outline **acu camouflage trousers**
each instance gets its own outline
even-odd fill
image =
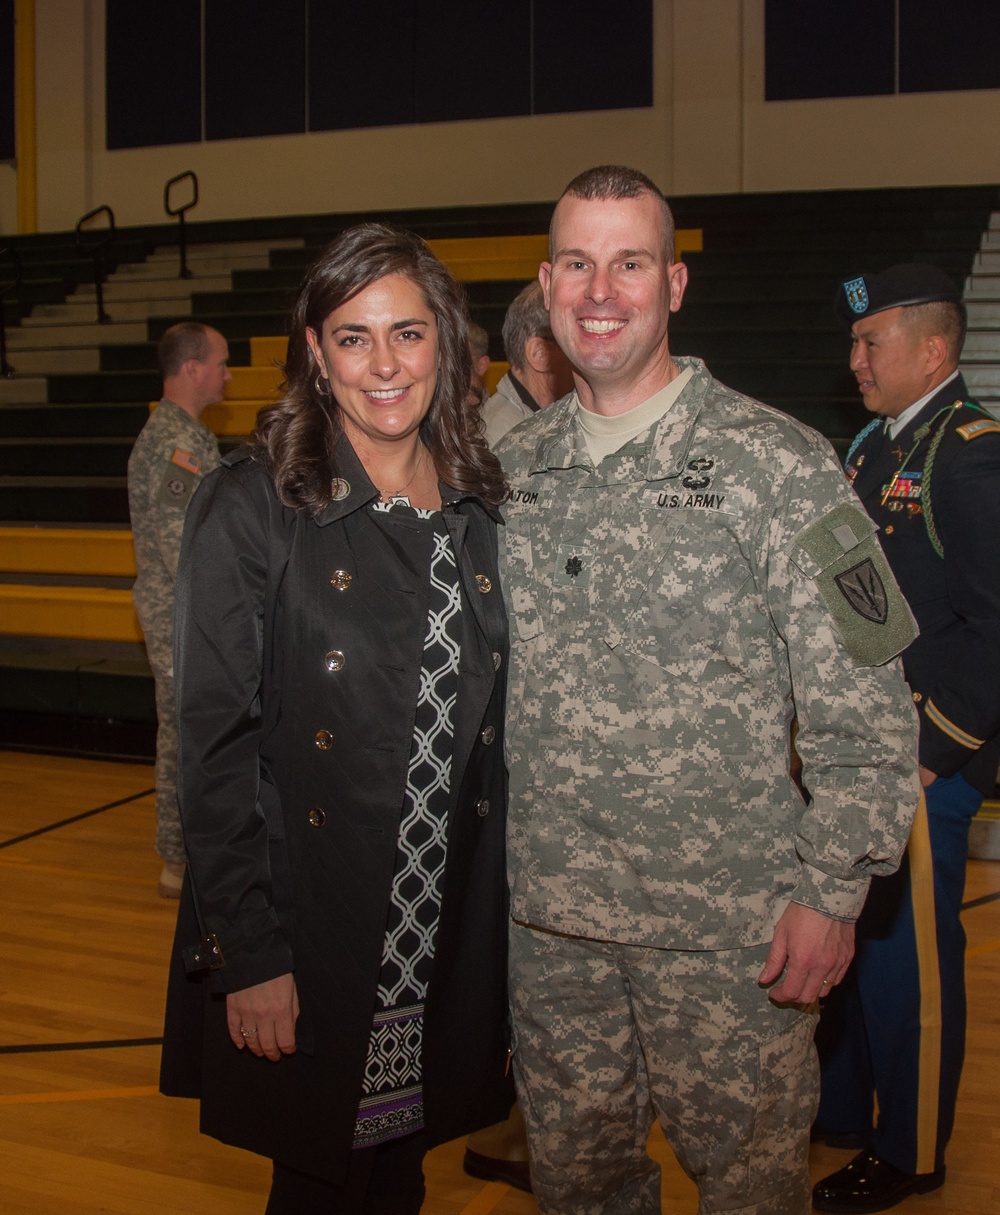
[[[149,628],[143,623],[149,665],[154,676],[157,725],[155,774],[156,828],[155,850],[163,861],[184,864],[186,857],[176,790],[178,739],[174,690],[172,642],[172,626],[166,631]]]
[[[768,946],[722,951],[674,951],[570,937],[513,923],[510,944],[515,1077],[528,1131],[534,1188],[540,1215],[660,1215],[660,1169],[647,1155],[646,1142],[655,1115],[680,1162],[699,1187],[699,1215],[804,1215],[811,1210],[807,1143],[818,1099],[818,1069],[812,1040],[817,1016],[796,1006],[776,1007],[756,983]]]

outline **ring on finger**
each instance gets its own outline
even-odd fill
[[[240,1028],[240,1032],[244,1039],[246,1039],[257,1036],[257,1028],[251,1029],[247,1029],[242,1026]]]

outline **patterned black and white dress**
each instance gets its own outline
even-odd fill
[[[428,623],[424,645],[419,694],[404,802],[400,824],[395,871],[385,938],[375,1012],[354,1139],[354,1148],[371,1147],[414,1132],[424,1127],[421,1060],[424,1002],[433,959],[447,843],[447,824],[460,648],[461,599],[456,560],[441,512],[410,508],[407,499],[398,499],[388,505],[374,504],[374,511],[405,510],[433,532]]]

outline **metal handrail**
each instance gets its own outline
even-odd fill
[[[22,294],[22,278],[20,257],[14,248],[7,246],[0,248],[0,257],[9,259],[13,267],[14,278],[9,281],[0,283],[0,376],[10,378],[15,374],[15,370],[8,361],[7,355],[5,314],[3,308],[3,302],[12,289],[16,292],[19,306],[23,305]]]
[[[108,227],[99,231],[106,231],[108,235],[89,246],[93,254],[94,262],[94,276],[97,307],[97,322],[103,324],[110,323],[112,318],[105,312],[103,305],[103,272],[101,256],[104,249],[113,241],[115,234],[115,220],[113,211],[108,205],[102,205],[88,212],[76,222],[76,248],[81,251],[87,248],[83,238],[86,231],[84,224],[102,214],[106,214],[108,218]]]
[[[189,170],[176,175],[167,181],[164,188],[164,208],[169,217],[177,216],[179,221],[179,245],[180,261],[179,278],[193,278],[193,272],[187,267],[186,256],[186,246],[185,213],[197,205],[199,197],[198,190],[198,180],[196,174]],[[189,178],[193,184],[193,197],[180,207],[171,207],[171,191],[172,187]]]

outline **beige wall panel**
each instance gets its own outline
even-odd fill
[[[743,41],[741,0],[674,0],[673,41],[673,72],[674,98],[673,121],[674,169],[672,194],[739,192],[742,188],[742,169]]]
[[[192,168],[199,176],[201,200],[192,220],[385,208],[463,205],[542,200],[556,197],[572,175],[595,163],[626,160],[661,181],[666,176],[666,117],[658,110],[634,110],[375,129],[109,152],[98,148],[93,155],[94,197],[110,202],[123,225],[163,221],[162,192],[165,179]]]
[[[90,101],[88,85],[91,69],[88,59],[92,43],[88,12],[92,6],[85,0],[36,0],[36,33],[38,225],[40,231],[70,229],[82,215],[93,207],[88,191]]]
[[[555,198],[572,175],[591,164],[625,162],[644,170],[670,194],[1000,182],[1000,143],[988,137],[1000,118],[1000,91],[764,104],[763,97],[763,0],[654,0],[654,108],[300,135],[109,152],[104,147],[104,0],[37,0],[39,223],[43,230],[71,229],[83,211],[107,202],[122,225],[163,222],[162,193],[165,179],[190,168],[199,174],[202,198],[192,220],[337,211],[522,202]],[[16,230],[15,178],[12,167],[0,164],[0,233]]]
[[[0,236],[8,236],[17,233],[17,189],[16,172],[12,164],[4,163],[0,165]]]
[[[982,184],[1000,182],[1000,144],[993,135],[1000,127],[1000,91],[973,92],[747,105],[745,139],[746,164],[744,186],[747,191],[763,191]]]
[[[86,109],[85,156],[91,207],[108,202],[121,225],[163,222],[162,193],[166,179],[191,168],[199,175],[201,200],[191,220],[384,208],[461,205],[543,200],[556,197],[571,176],[590,165],[611,161],[633,164],[669,186],[671,66],[669,53],[657,54],[654,88],[658,106],[652,108],[322,133],[107,152],[104,146],[104,0],[76,0],[90,31],[86,70],[68,54],[62,66],[72,115],[61,98],[53,101],[51,121],[57,124],[61,111],[71,128],[79,125],[79,110]],[[73,206],[47,196],[46,227],[71,227],[81,212]],[[654,0],[657,46],[668,46],[673,0]],[[74,0],[38,0],[46,10]]]
[[[1000,144],[994,136],[1000,123],[1000,90],[764,103],[764,0],[744,0],[744,189],[751,192],[768,191],[985,184],[1000,182]]]

